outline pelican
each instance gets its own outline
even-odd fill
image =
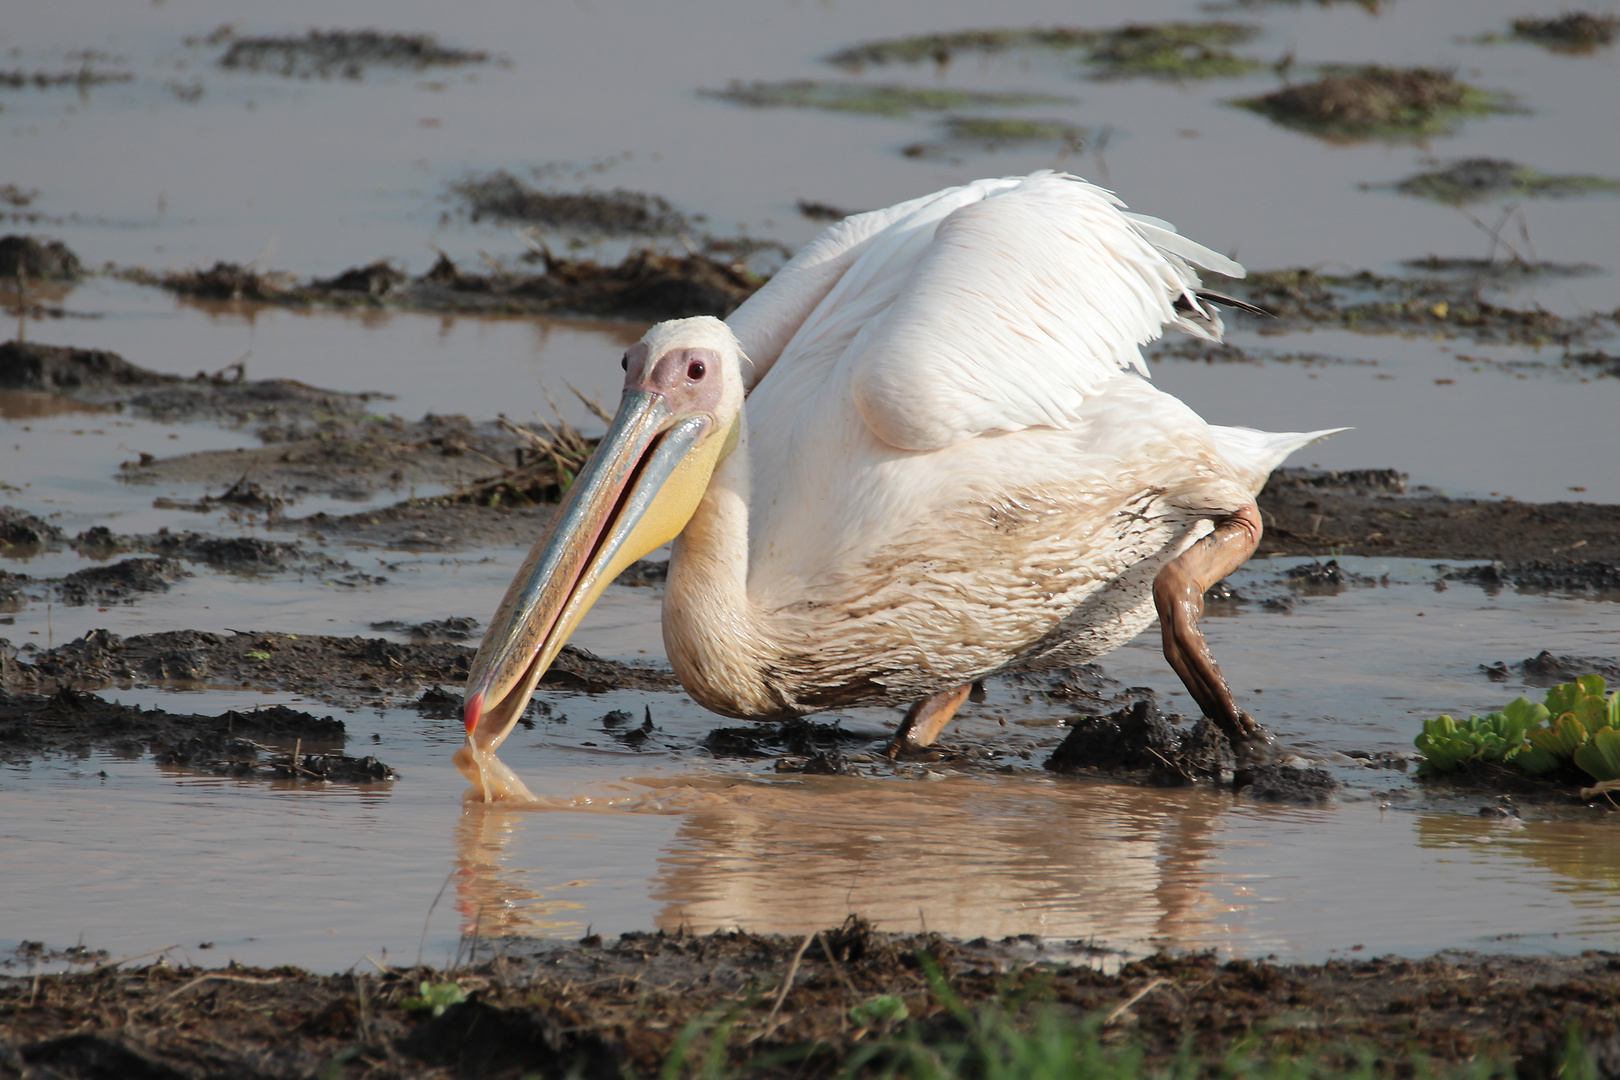
[[[704,316],[658,323],[623,355],[624,389],[616,417],[507,591],[472,664],[465,701],[466,744],[454,758],[480,800],[534,798],[496,754],[542,675],[606,585],[634,560],[673,540],[661,619],[669,662],[692,699],[725,717],[772,720],[865,703],[909,706],[890,751],[930,745],[981,678],[1088,662],[1129,641],[1159,616],[1165,656],[1205,715],[1220,725],[1243,760],[1263,753],[1270,737],[1236,701],[1198,629],[1204,591],[1244,563],[1262,535],[1256,496],[1272,469],[1294,450],[1331,432],[1280,434],[1213,426],[1151,383],[1139,348],[1171,327],[1217,341],[1223,328],[1212,302],[1240,303],[1203,290],[1193,265],[1238,278],[1245,270],[1077,177],[1050,172],[967,184],[845,220],[822,233],[725,321]]]

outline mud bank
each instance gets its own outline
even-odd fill
[[[340,752],[347,738],[344,724],[330,716],[321,718],[282,706],[205,716],[126,706],[66,688],[50,696],[0,692],[0,760],[16,763],[47,755],[85,756],[91,749],[105,749],[127,757],[149,752],[158,764],[236,778],[372,783],[396,779],[395,771],[373,757],[355,758]],[[279,745],[279,752],[261,741]],[[312,753],[301,753],[306,743]]]
[[[1603,570],[1579,569],[1583,564],[1613,567],[1620,558],[1620,507],[1580,502],[1522,503],[1513,500],[1455,499],[1422,491],[1407,493],[1404,478],[1393,470],[1328,471],[1283,468],[1274,473],[1259,497],[1266,531],[1257,554],[1325,556],[1335,554],[1466,560],[1487,559],[1505,563],[1503,582],[1528,572],[1517,568],[1540,562],[1547,570],[1537,581],[1544,587],[1585,591],[1583,579],[1603,580]]]
[[[0,656],[6,660],[0,680],[8,690],[53,692],[67,687],[78,690],[157,685],[198,685],[296,692],[340,706],[413,697],[425,687],[466,682],[474,649],[447,641],[417,641],[407,645],[376,638],[237,631],[228,635],[186,630],[123,637],[98,629],[79,639],[49,650],[14,649],[0,638]],[[570,646],[565,647],[542,681],[548,685],[593,691],[608,689],[673,690],[677,684],[669,672],[616,663]]]
[[[0,1066],[9,1076],[103,1078],[236,1076],[617,1078],[708,1060],[750,1076],[832,1077],[862,1059],[902,1065],[907,1041],[941,1050],[981,1038],[980,1053],[1015,1032],[1031,1038],[1041,1017],[1095,1032],[1102,1056],[1139,1054],[1150,1070],[1185,1062],[1199,1072],[1287,1058],[1335,1071],[1369,1067],[1378,1075],[1402,1075],[1417,1059],[1433,1065],[1500,1063],[1525,1079],[1565,1075],[1572,1066],[1610,1077],[1620,1065],[1620,957],[1596,952],[1556,959],[1447,954],[1420,961],[1388,958],[1299,966],[1216,959],[1212,954],[1153,955],[1105,975],[1081,963],[1045,958],[1034,940],[955,942],[933,935],[883,935],[854,920],[801,939],[732,932],[702,936],[635,933],[534,952],[513,951],[448,972],[419,967],[316,976],[294,969],[123,967],[116,961],[64,976],[0,978]],[[872,1006],[886,997],[904,1004],[884,1006],[899,1020],[875,1020]],[[1566,1060],[1569,1032],[1584,1041],[1584,1053]],[[488,957],[492,943],[474,941],[473,950]]]

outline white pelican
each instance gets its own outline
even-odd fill
[[[1086,663],[1125,643],[1160,615],[1165,655],[1199,706],[1247,756],[1270,739],[1236,702],[1198,630],[1204,591],[1247,560],[1262,533],[1254,496],[1286,454],[1330,432],[1279,434],[1212,426],[1149,382],[1139,348],[1170,326],[1217,341],[1223,328],[1189,263],[1239,278],[1243,267],[1178,235],[1167,222],[1126,213],[1113,195],[1073,176],[1045,173],[971,183],[842,221],[806,247],[728,320],[691,318],[659,323],[624,354],[624,396],[611,426],[511,585],[474,659],[465,702],[466,746],[455,757],[478,799],[533,798],[494,753],[514,725],[542,674],[605,586],[632,561],[673,539],[662,618],[667,655],[685,690],[704,707],[733,718],[778,719],[861,703],[910,704],[892,748],[930,744],[979,680],[999,672]]]

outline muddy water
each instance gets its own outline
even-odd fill
[[[395,706],[345,713],[351,752],[374,753],[401,771],[399,782],[365,789],[219,780],[105,754],[0,767],[0,945],[24,938],[131,954],[178,944],[195,963],[242,961],[341,969],[371,956],[445,961],[465,934],[563,936],[680,925],[803,932],[860,911],[887,928],[1087,940],[1128,954],[1166,945],[1305,959],[1342,952],[1620,948],[1612,823],[1582,818],[1479,819],[1476,802],[1419,799],[1405,773],[1369,770],[1339,752],[1407,748],[1419,717],[1497,707],[1524,688],[1485,681],[1478,665],[1552,652],[1620,654],[1617,600],[1442,588],[1429,564],[1346,560],[1378,585],[1211,616],[1207,634],[1241,695],[1286,741],[1351,784],[1340,803],[1321,809],[1263,807],[1212,792],[1154,792],[1046,777],[1038,767],[1066,716],[998,688],[959,721],[964,736],[1005,746],[1005,773],[916,770],[865,778],[777,777],[766,764],[716,761],[696,745],[717,721],[680,695],[553,695],[554,717],[513,738],[505,757],[549,801],[536,811],[463,808],[449,759],[458,725]],[[1072,4],[954,0],[919,15],[915,4],[478,5],[288,3],[276,7],[183,0],[115,8],[86,0],[10,11],[0,28],[2,66],[30,71],[98,66],[135,75],[104,87],[0,92],[0,183],[38,192],[12,224],[63,238],[90,264],[187,267],[224,259],[321,275],[386,256],[420,273],[440,249],[473,268],[523,252],[507,228],[464,220],[445,188],[468,173],[505,168],[564,190],[620,186],[662,194],[715,232],[804,241],[817,228],[793,210],[799,197],[864,209],[982,175],[1070,167],[1257,268],[1297,264],[1392,271],[1401,259],[1484,254],[1490,241],[1464,213],[1370,188],[1445,159],[1507,156],[1546,171],[1620,175],[1616,50],[1570,59],[1527,46],[1466,43],[1529,10],[1509,0],[1453,8],[1400,0],[1373,17],[1354,5],[1239,10],[1263,27],[1254,56],[1456,66],[1475,84],[1512,91],[1533,113],[1468,121],[1456,135],[1421,143],[1332,143],[1288,132],[1222,102],[1276,85],[1269,73],[1207,83],[1084,82],[1062,65],[1006,58],[867,74],[914,85],[1059,94],[1076,102],[1030,110],[1092,129],[1086,150],[957,148],[942,156],[903,157],[901,146],[937,137],[937,120],[744,109],[698,95],[735,79],[853,79],[819,60],[851,42],[919,32],[1074,21]],[[1238,341],[1337,361],[1216,366],[1164,359],[1154,377],[1217,422],[1297,429],[1354,425],[1300,462],[1331,467],[1395,466],[1446,492],[1620,501],[1615,381],[1517,365],[1557,361],[1559,351],[1318,331]],[[183,303],[136,285],[96,279],[46,299],[63,313],[18,324],[30,340],[111,349],[146,367],[188,375],[242,362],[251,376],[396,395],[380,411],[551,416],[592,423],[567,386],[611,402],[618,353],[639,328],[581,322],[296,311]],[[515,548],[429,555],[331,544],[328,552],[387,580],[354,588],[308,577],[197,572],[167,593],[104,609],[27,606],[0,627],[14,643],[180,628],[369,633],[372,621],[487,616],[522,553]],[[203,425],[160,425],[29,395],[0,395],[0,500],[55,519],[69,534],[98,523],[126,533],[168,528],[276,536],[255,516],[189,515],[152,505],[202,492],[117,483],[122,460],[255,444],[251,434]],[[225,72],[213,63],[222,47],[184,43],[229,20],[244,34],[377,23],[496,54],[486,66],[319,81]],[[1526,202],[1533,256],[1602,269],[1510,294],[1564,313],[1613,309],[1620,221],[1613,199]],[[577,639],[607,657],[660,657],[655,589],[612,588]],[[189,713],[276,703],[329,711],[288,694],[141,689],[109,695]],[[1191,707],[1146,638],[1110,658],[1109,673]],[[1209,17],[1189,2],[1091,4],[1088,24]],[[657,731],[636,750],[600,720],[613,709],[652,714]],[[13,572],[56,577],[87,562],[64,551],[0,564]],[[1237,580],[1241,592],[1286,598],[1274,566],[1254,565]],[[896,717],[858,709],[846,723],[877,732]],[[306,498],[295,513],[367,506]]]

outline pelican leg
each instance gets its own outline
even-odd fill
[[[974,685],[970,683],[956,688],[936,693],[922,699],[912,705],[886,750],[886,756],[893,760],[905,749],[930,746],[968,697]]]
[[[1226,732],[1240,766],[1264,759],[1272,738],[1236,701],[1209,650],[1197,621],[1203,612],[1203,592],[1245,563],[1257,546],[1263,529],[1257,505],[1251,504],[1216,522],[1216,528],[1159,570],[1152,592],[1161,623],[1164,655],[1202,711]]]

